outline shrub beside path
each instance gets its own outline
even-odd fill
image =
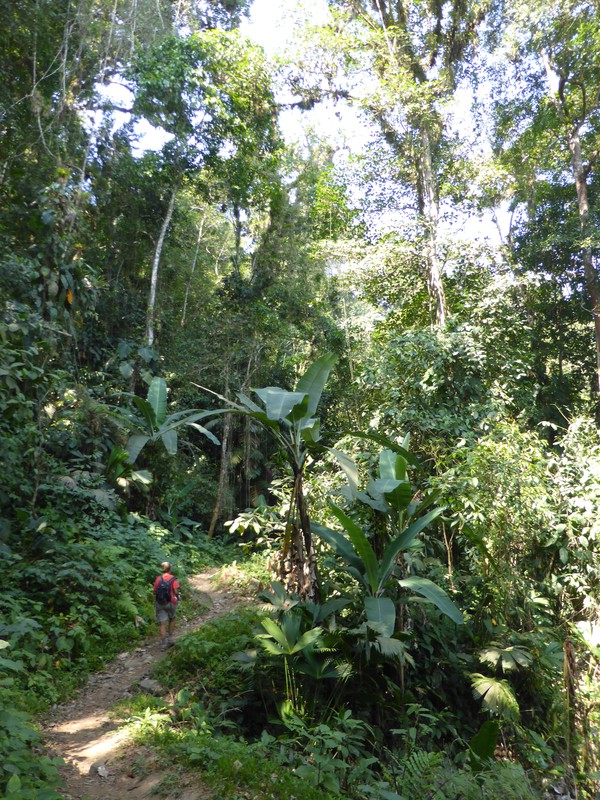
[[[127,732],[118,728],[122,724],[109,716],[116,703],[140,691],[140,682],[150,691],[154,688],[151,681],[147,684],[151,670],[156,663],[170,654],[159,651],[158,639],[152,639],[128,652],[121,653],[100,672],[93,675],[75,698],[52,709],[41,726],[49,754],[63,758],[65,766],[60,770],[65,783],[59,790],[66,800],[104,800],[108,797],[131,800],[148,800],[156,797],[156,788],[166,775],[157,762],[157,756],[147,748],[137,747],[128,741]],[[211,581],[216,569],[189,577],[189,583],[197,601],[207,608],[201,615],[186,621],[178,620],[175,638],[195,629],[208,620],[232,610],[240,602],[236,596],[226,591],[213,588]],[[170,791],[161,786],[160,797],[176,797],[180,800],[213,800],[212,791],[189,775]]]

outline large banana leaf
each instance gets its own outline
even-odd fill
[[[296,386],[296,392],[301,392],[307,394],[309,398],[309,401],[305,416],[312,417],[315,413],[326,382],[331,371],[337,360],[337,356],[331,353],[322,356],[310,365],[306,372],[299,380]]]
[[[178,444],[177,431],[173,429],[169,429],[164,431],[160,433],[160,437],[162,441],[165,448],[170,455],[175,455],[177,452]]]
[[[148,402],[152,409],[156,420],[157,426],[161,426],[165,420],[166,416],[167,400],[167,387],[166,382],[163,378],[157,377],[153,377],[148,390],[147,398]]]
[[[334,448],[327,448],[328,451],[335,457],[345,474],[348,481],[352,498],[356,497],[359,481],[359,477],[358,468],[355,462],[345,453]]]
[[[158,425],[154,411],[150,403],[146,400],[137,396],[132,396],[132,402],[136,407],[140,413],[146,425],[147,429],[153,432],[157,429]],[[131,421],[139,427],[143,427],[134,416],[130,415]]]
[[[312,446],[316,445],[320,439],[320,421],[316,418],[306,418],[301,421],[299,430],[301,438],[307,445]]]
[[[259,389],[254,389],[255,393],[259,396],[265,405],[266,414],[270,420],[279,421],[285,420],[291,412],[293,408],[304,401],[305,393],[299,392],[290,392],[278,387],[266,387]]]
[[[409,481],[392,478],[380,478],[370,483],[370,489],[381,494],[384,498],[385,502],[393,509],[399,512],[405,510],[408,506],[413,496],[413,491]]]
[[[365,578],[365,583],[373,595],[377,594],[379,587],[379,574],[377,557],[372,547],[360,526],[351,519],[338,507],[334,504],[330,502],[330,508],[334,514],[342,524],[357,554],[360,558],[362,563],[362,568]]]
[[[457,624],[462,624],[464,620],[462,614],[443,589],[433,582],[428,579],[415,576],[410,576],[406,578],[398,580],[398,584],[403,588],[406,588],[421,595],[432,602],[443,613],[451,619]]]
[[[351,431],[345,431],[346,434],[357,438],[375,442],[400,454],[412,466],[417,467],[421,466],[418,460],[404,445],[398,445],[387,437],[374,431],[359,432]],[[405,437],[405,444],[408,440],[408,437]]]
[[[409,526],[401,533],[396,541],[398,542],[398,550],[405,549],[411,545],[416,536],[438,516],[445,510],[441,507],[433,510],[424,516],[418,519]]]
[[[396,479],[402,481],[406,481],[406,473],[407,461],[402,455],[390,449],[385,449],[381,451],[379,461],[379,473],[381,478],[387,478]]]
[[[187,425],[197,430],[205,436],[216,445],[219,445],[220,443],[219,439],[210,431],[203,426],[202,426],[194,422],[185,421]]]
[[[127,449],[129,456],[129,460],[133,465],[143,448],[150,439],[150,436],[145,435],[133,434],[129,439],[127,443]]]
[[[360,583],[364,583],[364,572],[362,559],[357,554],[352,545],[344,535],[327,527],[312,522],[311,525],[312,532],[318,535],[333,548],[336,553],[348,567],[348,570]]]

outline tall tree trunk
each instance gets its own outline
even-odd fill
[[[157,287],[160,261],[163,247],[166,235],[173,213],[178,186],[176,184],[173,188],[166,214],[162,224],[154,255],[151,278],[149,299],[147,308],[146,327],[146,340],[149,347],[153,345],[155,338],[155,318]]]
[[[597,272],[594,263],[592,248],[589,244],[589,207],[587,187],[587,173],[583,162],[579,129],[575,129],[569,138],[569,147],[571,155],[572,170],[576,189],[580,228],[583,242],[582,257],[586,285],[591,301],[594,329],[596,356],[596,391],[600,393],[600,290]]]
[[[208,537],[210,540],[214,536],[218,521],[221,514],[221,509],[223,505],[223,496],[229,470],[229,440],[231,437],[231,428],[232,414],[225,414],[223,417],[223,435],[221,438],[221,465],[219,469],[219,482],[217,486],[217,495],[215,499],[215,505],[208,530]]]
[[[208,538],[212,538],[214,534],[221,512],[225,485],[227,480],[229,463],[229,440],[231,435],[232,419],[232,414],[225,414],[223,418],[223,432],[221,440],[221,457],[219,475],[215,504],[208,532]],[[225,365],[225,379],[224,394],[226,398],[229,393],[229,364]]]
[[[421,185],[422,213],[425,224],[426,240],[427,285],[436,326],[445,326],[447,319],[447,310],[444,286],[441,269],[438,250],[439,204],[437,186],[432,162],[431,143],[431,135],[425,124],[420,127],[421,145],[421,153],[420,162],[417,166],[420,174],[419,181]]]
[[[206,214],[202,219],[198,229],[198,233],[195,251],[192,265],[189,277],[186,286],[180,326],[183,328],[185,325],[188,301],[191,285],[197,264],[200,246],[202,238],[204,226],[206,219]]]
[[[580,133],[586,122],[585,108],[580,118],[576,119],[572,118],[564,93],[566,78],[554,65],[550,53],[542,52],[541,56],[550,88],[558,82],[558,91],[550,91],[549,98],[554,105],[564,125],[565,136],[571,157],[571,167],[576,191],[580,229],[582,240],[582,258],[586,288],[590,297],[593,322],[596,356],[596,372],[595,389],[597,396],[600,392],[600,287],[594,262],[592,249],[589,243],[589,208],[587,180],[590,167],[585,167],[582,153]]]

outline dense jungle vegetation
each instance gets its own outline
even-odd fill
[[[0,430],[2,479],[0,487],[0,791],[6,798],[60,798],[55,762],[43,754],[35,717],[74,692],[92,670],[149,631],[138,623],[153,618],[151,583],[166,557],[183,577],[209,565],[236,564],[240,582],[254,580],[259,603],[185,637],[161,665],[161,678],[179,691],[176,708],[156,705],[140,709],[140,732],[175,761],[221,781],[221,797],[417,798],[596,797],[600,783],[600,437],[600,290],[599,277],[600,10],[594,1],[326,0],[313,6],[287,2],[287,26],[272,31],[280,45],[267,55],[246,24],[251,0],[0,0]]]

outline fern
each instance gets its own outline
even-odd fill
[[[445,758],[443,753],[433,752],[417,749],[403,762],[403,773],[397,789],[399,794],[408,798],[418,798],[424,800],[444,800],[444,795],[440,793],[440,779],[441,768]]]

